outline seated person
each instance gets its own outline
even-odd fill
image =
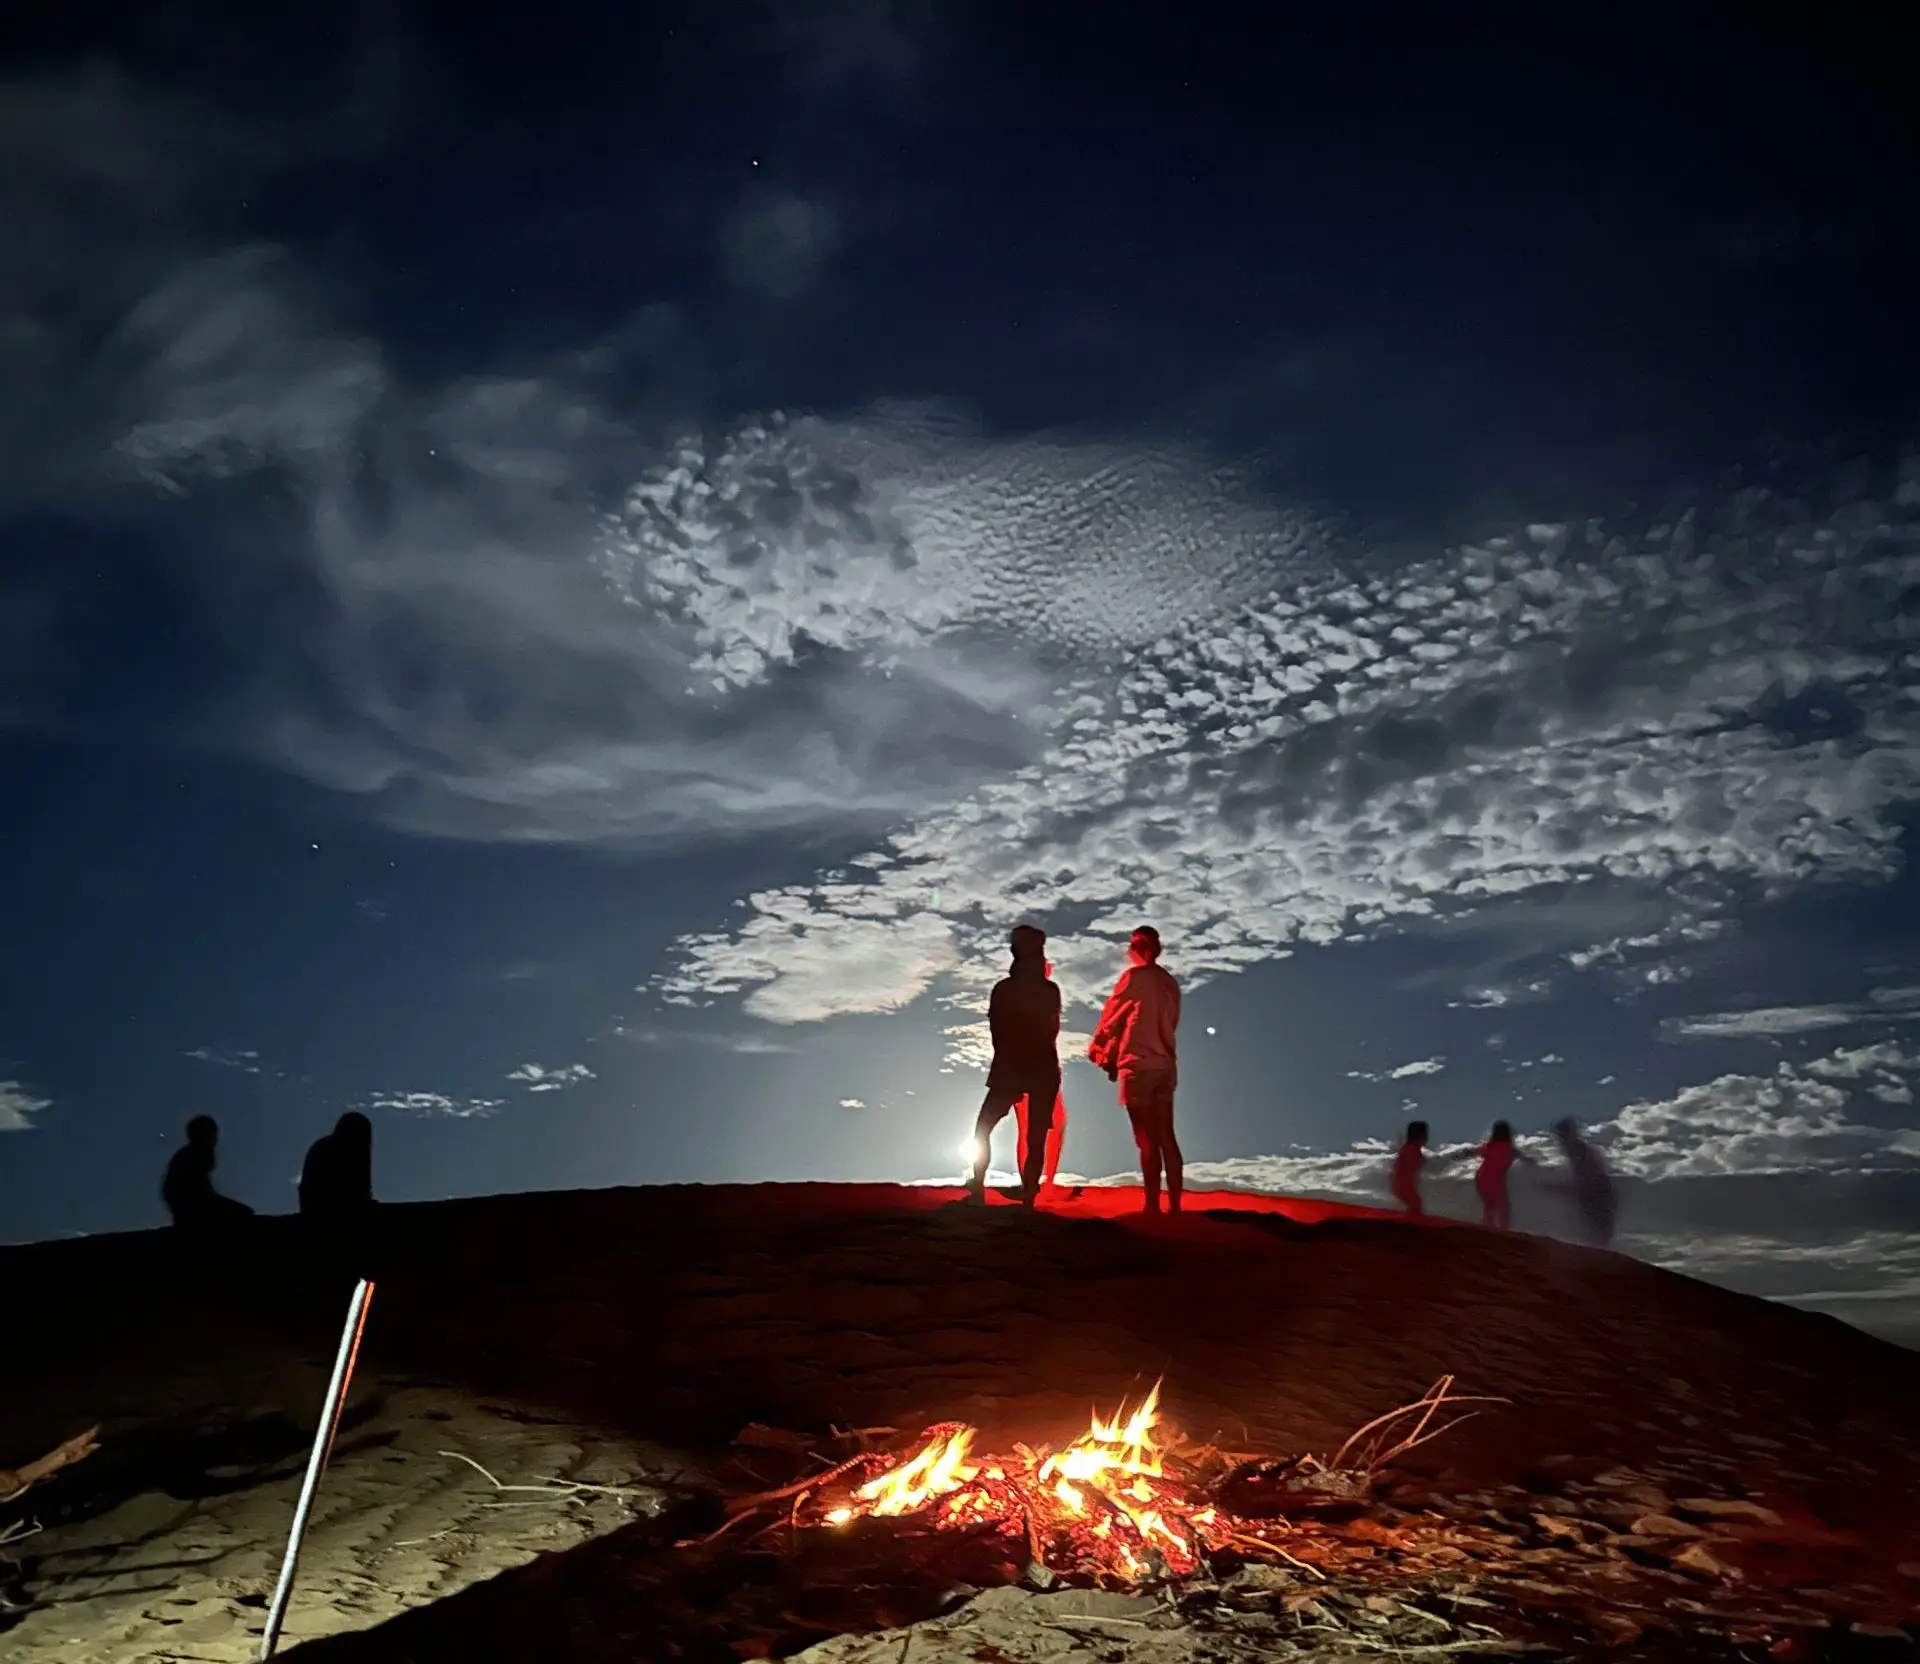
[[[224,1196],[214,1188],[212,1176],[217,1163],[218,1123],[209,1115],[197,1115],[186,1126],[187,1143],[170,1158],[163,1181],[162,1196],[175,1226],[185,1231],[219,1230],[253,1218],[253,1210],[235,1199]]]
[[[307,1154],[299,1183],[299,1211],[303,1217],[329,1223],[365,1218],[374,1205],[371,1189],[371,1123],[366,1115],[352,1110],[341,1116],[332,1132],[315,1141]]]

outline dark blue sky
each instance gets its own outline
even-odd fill
[[[1190,990],[1181,1114],[1190,1154],[1220,1178],[1372,1194],[1382,1139],[1417,1111],[1449,1139],[1581,1113],[1634,1182],[1639,1250],[1908,1334],[1920,1284],[1920,970],[1911,856],[1916,747],[1915,134],[1891,39],[1843,15],[1677,7],[1546,23],[1515,7],[1410,23],[1385,9],[1033,8],[852,0],[638,11],[553,7],[508,26],[451,9],[69,9],[13,43],[0,77],[0,687],[0,1237],[152,1223],[158,1167],[188,1113],[220,1115],[227,1188],[280,1209],[306,1143],[349,1106],[376,1115],[379,1190],[392,1198],[657,1179],[936,1177],[953,1169],[978,1088],[977,1004],[1020,917],[1052,930],[1072,1027],[1085,1029],[1135,918],[1156,918]],[[1105,1082],[1075,1066],[1068,1167],[1120,1172],[1130,1153]],[[1558,1228],[1544,1192],[1521,1221]]]

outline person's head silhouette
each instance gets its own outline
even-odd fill
[[[188,1145],[209,1150],[218,1144],[219,1130],[217,1121],[210,1115],[200,1114],[191,1118],[185,1127]]]
[[[1042,930],[1029,924],[1021,924],[1012,930],[1009,941],[1012,958],[1012,968],[1016,971],[1045,975],[1045,953],[1046,935]]]
[[[373,1130],[370,1119],[360,1111],[348,1111],[339,1117],[334,1130],[335,1136],[345,1142],[357,1144],[370,1144]]]

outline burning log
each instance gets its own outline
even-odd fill
[[[977,1456],[978,1431],[965,1423],[945,1422],[926,1429],[913,1449],[899,1456],[868,1450],[793,1484],[738,1499],[721,1531],[778,1508],[768,1523],[832,1529],[871,1519],[911,1520],[923,1530],[995,1534],[1019,1546],[1030,1564],[1028,1580],[1043,1586],[1061,1577],[1130,1587],[1192,1577],[1221,1554],[1303,1565],[1278,1539],[1290,1533],[1288,1514],[1363,1507],[1376,1477],[1386,1464],[1458,1425],[1461,1415],[1433,1424],[1443,1409],[1483,1401],[1455,1395],[1449,1375],[1418,1399],[1366,1424],[1327,1461],[1260,1462],[1191,1444],[1161,1424],[1158,1382],[1141,1403],[1106,1420],[1095,1414],[1086,1433],[1057,1452],[1018,1444],[1005,1456]]]

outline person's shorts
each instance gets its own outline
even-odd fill
[[[1170,1124],[1172,1118],[1177,1076],[1176,1068],[1122,1069],[1117,1077],[1121,1104],[1133,1120]]]
[[[1057,1071],[1049,1074],[1038,1074],[989,1078],[984,1107],[996,1112],[996,1120],[1012,1110],[1023,1096],[1028,1100],[1027,1118],[1029,1127],[1050,1125],[1061,1089],[1062,1077]]]

